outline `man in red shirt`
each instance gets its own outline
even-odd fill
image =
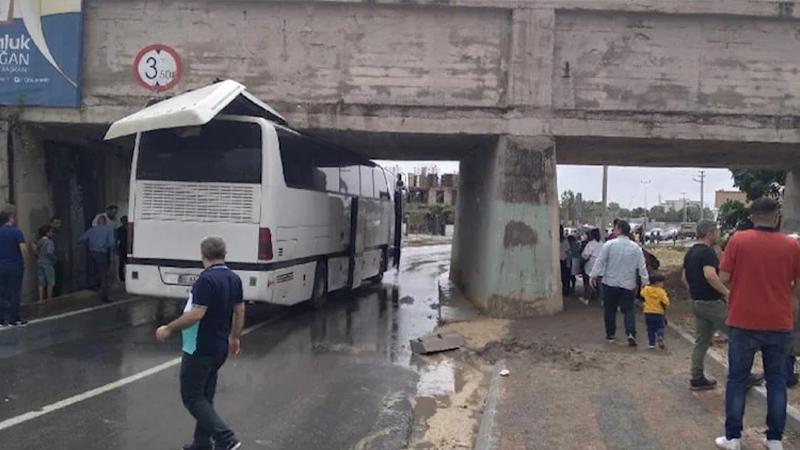
[[[729,365],[726,395],[726,412],[725,435],[716,439],[717,448],[728,450],[739,450],[747,384],[755,353],[761,350],[765,372],[767,391],[767,428],[765,444],[769,450],[782,450],[782,437],[785,425],[787,400],[786,387],[786,363],[792,342],[795,303],[800,295],[800,243],[778,231],[780,220],[780,204],[773,199],[762,198],[753,202],[750,208],[750,217],[755,227],[751,230],[737,232],[728,242],[720,267],[720,279],[731,287],[727,323],[730,328],[728,353]]]

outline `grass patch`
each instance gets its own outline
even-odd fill
[[[646,248],[659,259],[661,265],[660,270],[663,271],[682,267],[684,257],[688,249],[683,247],[661,246],[655,246]]]

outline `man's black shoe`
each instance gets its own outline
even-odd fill
[[[694,391],[709,390],[714,389],[717,385],[717,380],[710,380],[704,377],[696,379],[692,379],[690,382],[690,389]]]
[[[236,439],[234,439],[226,443],[218,443],[216,447],[217,450],[235,450],[240,449],[242,445],[241,442]]]
[[[17,321],[12,323],[9,325],[16,327],[25,327],[28,323],[27,321],[19,320]]]
[[[213,450],[213,445],[209,443],[210,444],[197,444],[193,443],[187,444],[182,447],[182,450]]]
[[[631,347],[635,347],[638,345],[636,340],[634,336],[633,335],[629,335],[627,336],[628,346]]]

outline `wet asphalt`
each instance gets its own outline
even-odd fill
[[[401,270],[388,272],[382,285],[369,286],[347,295],[337,295],[319,312],[302,305],[290,308],[258,305],[249,308],[247,327],[258,327],[243,338],[241,356],[229,360],[221,372],[216,401],[217,409],[244,443],[243,449],[396,449],[404,446],[411,432],[413,415],[411,402],[419,387],[419,368],[408,348],[409,339],[432,331],[437,321],[438,279],[449,268],[450,246],[435,246],[405,249]],[[68,399],[158,366],[181,355],[179,338],[167,344],[157,344],[153,337],[156,322],[140,326],[90,333],[81,338],[0,358],[0,425],[0,448],[5,450],[32,449],[178,449],[191,438],[194,423],[181,404],[178,387],[178,366],[172,366],[120,387],[32,419],[8,425],[10,420]]]

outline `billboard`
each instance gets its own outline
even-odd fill
[[[0,0],[0,105],[19,105],[73,107],[80,107],[80,73],[82,42],[82,13],[81,0]]]

